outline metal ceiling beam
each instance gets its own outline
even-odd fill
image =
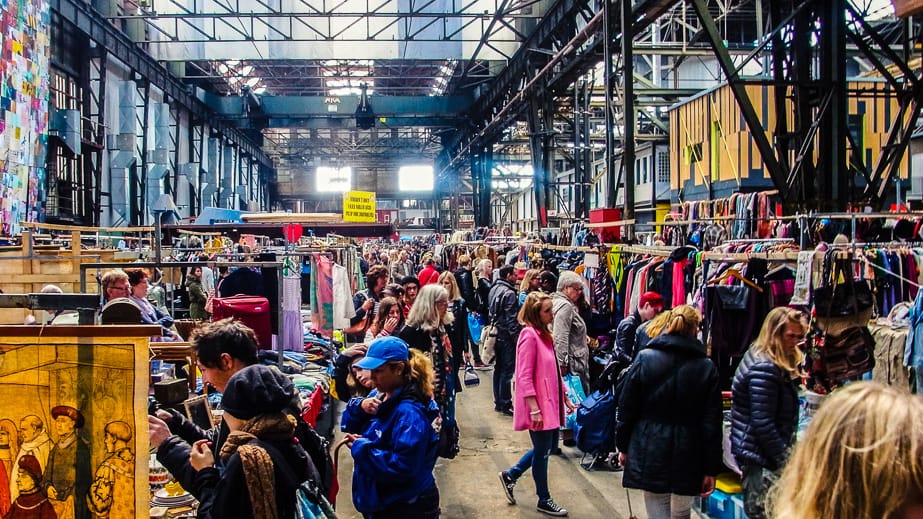
[[[72,28],[85,34],[98,45],[104,48],[114,57],[136,72],[164,93],[169,101],[177,103],[190,112],[192,118],[208,122],[210,127],[227,137],[244,151],[267,167],[272,167],[272,161],[257,145],[234,129],[214,119],[205,104],[193,97],[187,89],[187,85],[170,75],[164,67],[110,23],[97,11],[81,0],[51,0],[52,16],[58,16]]]
[[[355,128],[355,113],[359,103],[359,96],[324,97],[314,96],[219,96],[197,89],[197,96],[216,113],[216,117],[229,121],[236,121],[239,127],[258,128],[287,127],[318,128]],[[456,127],[464,121],[464,114],[473,102],[471,96],[371,96],[369,99],[378,124],[387,127],[405,126]],[[259,100],[258,107],[253,106],[246,101],[253,97]]]

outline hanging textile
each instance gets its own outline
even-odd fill
[[[312,319],[313,328],[330,337],[334,331],[333,320],[333,305],[334,301],[333,290],[333,260],[325,255],[316,253],[312,255],[313,263],[311,274],[311,289],[312,295],[311,299]]]
[[[283,258],[283,266],[282,295],[281,301],[282,307],[282,325],[279,333],[280,339],[289,351],[304,352],[304,333],[301,318],[301,275],[300,262],[293,257],[288,256]]]

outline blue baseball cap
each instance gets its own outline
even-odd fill
[[[374,339],[369,346],[365,357],[354,364],[356,368],[372,370],[377,368],[390,361],[405,361],[409,359],[409,348],[407,343],[403,340],[397,337],[391,336],[387,336]]]

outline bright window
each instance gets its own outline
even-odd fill
[[[345,192],[351,190],[352,171],[350,167],[334,168],[336,167],[318,167],[316,177],[316,190],[319,192]]]
[[[432,191],[434,187],[434,172],[432,166],[421,165],[419,166],[402,166],[399,170],[399,191]]]

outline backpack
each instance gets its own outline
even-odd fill
[[[336,497],[338,489],[336,483],[336,476],[331,455],[329,442],[313,428],[303,418],[297,420],[296,428],[294,434],[299,443],[306,452],[316,471],[317,482],[321,491],[333,501]]]
[[[291,478],[302,481],[295,491],[294,505],[295,519],[337,519],[336,513],[322,490],[314,479],[309,466],[307,473],[298,478],[286,462],[279,465],[274,465],[279,468]],[[262,447],[273,456],[277,458],[282,455],[278,450],[268,444]]]
[[[581,401],[576,412],[574,431],[574,437],[577,447],[585,453],[592,454],[606,453],[615,450],[615,430],[617,401],[614,390],[610,389],[606,391],[595,391]]]
[[[311,479],[303,482],[296,490],[295,497],[296,501],[295,508],[295,519],[337,519],[337,516],[331,504],[325,497],[320,488]]]

